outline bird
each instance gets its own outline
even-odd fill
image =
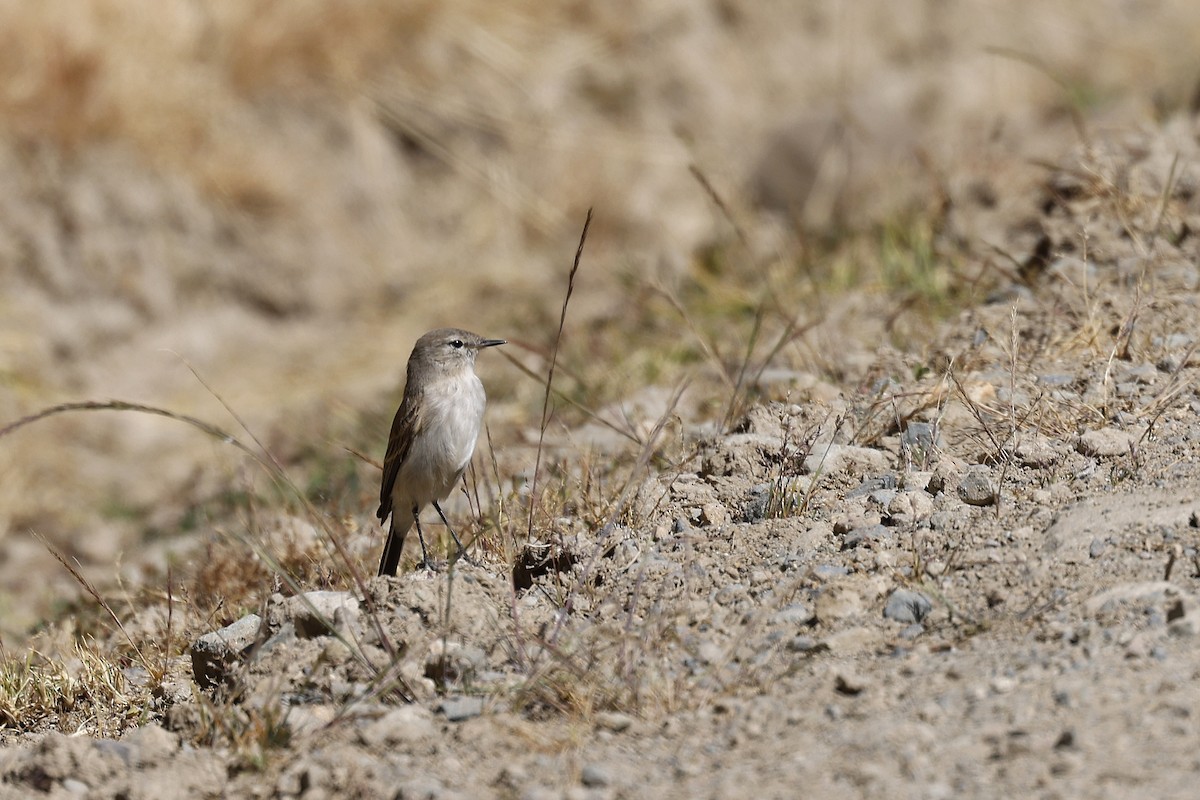
[[[381,524],[391,517],[390,526],[377,574],[395,576],[407,533],[415,523],[422,550],[421,568],[435,568],[429,557],[419,519],[421,509],[431,502],[459,548],[456,558],[464,555],[464,548],[438,503],[449,496],[470,462],[482,424],[486,403],[485,388],[473,369],[479,350],[506,344],[506,340],[486,338],[459,328],[439,328],[426,333],[417,340],[408,361],[404,394],[391,426],[383,469],[378,517]]]

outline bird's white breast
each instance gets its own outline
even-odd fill
[[[466,374],[440,380],[426,387],[421,410],[424,417],[421,434],[415,439],[404,469],[405,482],[429,499],[446,497],[452,489],[459,475],[470,461],[481,427],[486,401],[483,385],[473,371],[468,369]]]

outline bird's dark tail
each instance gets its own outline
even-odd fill
[[[396,576],[407,533],[411,527],[414,519],[411,513],[406,513],[397,508],[393,510],[388,536],[383,551],[379,568],[378,575]]]

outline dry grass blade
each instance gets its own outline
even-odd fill
[[[589,207],[585,220],[571,269],[569,273],[567,289],[560,311],[560,319],[553,348],[545,386],[538,444],[531,484],[527,534],[532,537],[536,509],[537,485],[543,449],[544,438],[550,419],[550,397],[568,306],[573,293],[575,280],[580,264],[592,218],[593,210]]]
[[[158,407],[143,404],[112,400],[113,401],[89,401],[58,404],[21,418],[0,429],[0,439],[27,425],[59,414],[78,411],[131,411],[164,417],[185,423],[233,446],[262,463],[260,455],[223,430],[197,418]]]
[[[603,426],[636,444],[641,445],[642,441],[632,432],[605,418],[596,412],[556,388],[552,388],[547,380],[522,363],[509,352],[503,351],[499,354],[525,375],[541,383],[553,394],[554,398],[564,402],[581,412],[591,420]]]
[[[165,673],[163,665],[156,666],[151,664],[136,641],[127,631],[120,619],[111,606],[100,594],[93,584],[84,577],[76,566],[72,565],[63,554],[38,532],[32,533],[43,545],[68,571],[72,576],[109,616],[137,655],[138,659],[149,675],[153,677],[155,681],[160,681]]]
[[[696,179],[700,186],[729,222],[733,228],[735,233],[743,245],[749,249],[749,240],[742,227],[734,218],[728,205],[699,167],[693,163],[688,168],[691,175]]]

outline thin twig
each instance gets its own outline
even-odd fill
[[[537,506],[537,484],[543,450],[544,437],[548,426],[551,414],[550,397],[567,310],[574,288],[575,278],[581,263],[581,259],[592,217],[592,208],[588,208],[585,220],[571,269],[569,273],[566,293],[560,311],[560,318],[546,381],[538,443],[533,474],[531,479],[530,500],[527,535],[532,539],[534,519]]]

